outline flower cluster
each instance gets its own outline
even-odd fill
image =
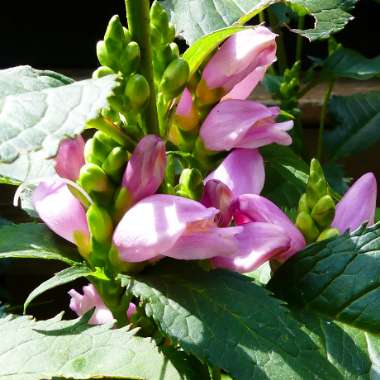
[[[276,122],[280,111],[278,107],[269,107],[247,98],[263,77],[267,68],[275,59],[276,48],[275,35],[267,28],[260,26],[239,32],[228,39],[206,63],[199,80],[191,81],[173,104],[176,108],[170,119],[169,144],[184,148],[199,163],[193,168],[180,168],[179,185],[168,187],[168,169],[172,170],[164,136],[148,135],[142,137],[130,154],[117,146],[111,146],[101,159],[93,155],[94,147],[108,144],[99,133],[89,142],[85,143],[81,136],[61,143],[56,160],[56,177],[40,183],[33,194],[33,205],[42,220],[56,233],[77,246],[80,253],[92,266],[103,266],[112,271],[132,271],[167,257],[179,260],[209,260],[210,266],[244,273],[252,271],[269,260],[281,263],[304,248],[306,244],[304,234],[281,209],[261,194],[265,180],[265,167],[263,158],[258,148],[272,143],[290,145],[292,140],[287,131],[292,128],[292,121]],[[376,199],[376,179],[369,173],[359,179],[336,205],[332,223],[326,226],[336,228],[340,233],[354,229],[366,221],[373,224]],[[112,315],[90,284],[82,295],[70,290],[72,299],[70,307],[80,315],[94,307],[96,311],[90,323],[103,323],[112,320]],[[181,186],[196,187],[202,191],[180,192]],[[132,314],[134,307],[131,303],[127,316]],[[77,181],[80,191],[69,181]],[[198,172],[202,180],[194,180]],[[185,142],[186,138],[193,141],[190,145]]]

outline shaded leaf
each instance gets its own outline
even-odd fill
[[[332,160],[340,159],[360,152],[368,148],[380,140],[380,91],[375,91],[362,94],[357,94],[350,96],[333,96],[330,101],[329,106],[329,112],[336,121],[337,125],[334,130],[326,132],[325,136],[326,142],[326,147]]]
[[[22,224],[0,225],[0,259],[11,258],[56,260],[61,261],[69,265],[74,265],[83,261],[75,251],[74,246],[56,238],[54,234],[43,224],[24,223]]]
[[[181,372],[177,370],[176,365],[162,353],[151,339],[135,336],[136,330],[128,332],[128,328],[112,329],[110,325],[96,326],[88,326],[89,314],[82,318],[70,321],[62,321],[60,316],[46,321],[35,321],[28,317],[7,316],[0,319],[0,378],[12,380],[34,380],[60,378],[90,379],[103,377],[125,379],[164,380],[195,379],[192,375],[192,369],[182,362]]]
[[[371,332],[380,332],[380,266],[380,223],[368,228],[362,227],[352,233],[342,235],[336,238],[313,244],[297,254],[280,267],[269,283],[269,288],[279,296],[293,305],[318,312],[331,318]]]
[[[329,379],[336,378],[337,372],[320,354],[315,346],[280,302],[272,297],[265,289],[252,283],[248,277],[224,270],[204,271],[194,263],[188,262],[170,262],[162,263],[134,279],[121,275],[122,283],[136,296],[141,298],[145,304],[145,310],[148,317],[152,317],[164,334],[170,337],[174,342],[178,342],[185,351],[191,353],[217,367],[225,369],[233,377],[240,380],[249,379],[303,379],[310,378]]]

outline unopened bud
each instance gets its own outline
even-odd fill
[[[318,241],[326,240],[334,237],[339,236],[340,233],[338,229],[334,228],[329,228],[324,230],[323,230],[318,237],[317,240]]]
[[[110,20],[105,33],[104,40],[107,50],[110,55],[117,57],[119,56],[123,48],[124,42],[124,32],[122,24],[121,24],[119,16],[115,15]]]
[[[181,58],[177,58],[171,62],[164,72],[161,82],[160,87],[161,91],[169,97],[173,98],[179,95],[183,90],[187,82],[189,75],[189,65],[185,60]]]
[[[125,91],[125,94],[133,107],[138,108],[142,107],[148,100],[150,96],[150,88],[148,83],[146,79],[142,75],[138,74],[133,74],[128,80]]]
[[[330,226],[334,218],[335,212],[335,204],[333,200],[330,195],[326,195],[320,198],[313,208],[311,214],[312,218],[318,223],[318,225],[324,228]]]
[[[125,165],[128,160],[128,154],[126,150],[120,147],[115,147],[109,154],[106,159],[102,165],[102,169],[115,181],[119,181],[124,170]]]
[[[313,242],[317,239],[320,233],[312,218],[308,213],[304,212],[300,212],[297,217],[296,220],[296,225],[298,228],[302,233],[308,243]]]
[[[105,209],[95,204],[92,204],[87,211],[86,216],[87,214],[87,219],[91,235],[92,238],[101,243],[105,243],[111,240],[113,229],[113,225],[111,217]]]
[[[310,211],[307,203],[307,199],[306,194],[302,194],[302,195],[299,200],[298,207],[298,212],[302,212],[303,211],[309,213],[309,211]]]
[[[113,70],[109,67],[105,66],[102,66],[93,72],[92,77],[95,79],[101,78],[111,74],[113,74]]]
[[[311,210],[322,196],[328,194],[328,186],[324,175],[323,170],[320,164],[317,159],[312,159],[310,166],[310,174],[306,189],[307,203]]]
[[[103,169],[97,165],[92,163],[87,163],[81,168],[80,173],[79,182],[82,187],[89,193],[94,192],[106,192],[110,190],[110,184],[107,176]]]
[[[124,75],[127,76],[136,71],[139,65],[140,61],[141,54],[139,45],[135,42],[133,41],[128,43],[121,55],[120,62],[120,68]]]
[[[114,60],[110,55],[108,51],[104,41],[99,41],[96,46],[97,56],[99,61],[102,66],[106,66],[111,68],[116,71],[117,67],[117,66]]]
[[[162,29],[163,26],[167,26],[169,22],[169,18],[167,13],[165,10],[158,1],[154,1],[151,7],[150,12],[150,18],[152,25],[156,26],[158,29]]]

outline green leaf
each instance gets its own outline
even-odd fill
[[[24,223],[20,224],[0,225],[0,259],[11,258],[20,258],[54,260],[60,261],[70,265],[74,265],[83,261],[75,251],[75,247],[66,243],[62,240],[58,240],[50,230],[44,224]]]
[[[302,17],[303,16],[309,14],[314,17],[315,21],[314,28],[305,30],[293,30],[312,41],[320,39],[326,39],[331,35],[343,29],[349,21],[353,18],[349,12],[354,6],[357,0],[330,0],[326,1],[322,0],[291,0],[286,2],[291,5],[292,9]]]
[[[370,59],[353,50],[344,48],[339,48],[332,53],[325,61],[320,75],[323,80],[330,80],[334,78],[349,78],[361,80],[366,80],[378,76],[380,73],[380,55]]]
[[[272,3],[274,3],[274,0],[165,0],[161,2],[170,15],[171,21],[175,26],[178,33],[185,38],[189,45],[204,36],[237,23],[244,24]]]
[[[121,275],[122,282],[135,296],[140,297],[145,305],[145,310],[148,317],[152,317],[164,334],[179,344],[187,352],[191,353],[217,367],[225,370],[233,377],[240,380],[250,379],[336,379],[337,372],[320,354],[315,346],[281,303],[277,300],[265,289],[252,283],[248,277],[224,270],[204,271],[194,262],[165,262],[134,278]]]
[[[368,228],[362,227],[352,233],[342,235],[335,239],[324,241],[311,245],[281,266],[269,283],[269,288],[279,296],[293,305],[318,312],[329,317],[371,332],[380,332],[380,223]]]
[[[308,178],[309,169],[307,164],[288,147],[277,145],[272,145],[261,148],[260,151],[264,158],[266,173],[266,179],[264,188],[262,194],[273,201],[280,207],[290,209],[297,208],[300,196],[305,192],[306,185]]]
[[[0,70],[0,98],[10,95],[14,95],[36,91],[40,91],[44,89],[58,87],[73,83],[73,80],[61,74],[56,73],[52,71],[42,70],[36,70],[29,66],[18,66],[10,69]]]
[[[333,96],[330,101],[329,106],[329,111],[337,123],[337,127],[333,130],[325,133],[326,143],[326,147],[332,160],[337,160],[360,152],[367,149],[380,140],[380,91],[374,91],[366,93],[343,97],[344,96]]]
[[[151,339],[135,336],[136,330],[128,332],[128,328],[114,329],[109,325],[93,326],[88,326],[89,314],[80,319],[69,321],[61,321],[61,315],[46,321],[37,322],[28,317],[20,317],[10,316],[0,319],[0,378],[12,380],[34,380],[60,378],[90,379],[103,378],[162,380],[197,379],[192,374],[192,369],[181,363],[182,369],[188,372],[181,372],[176,368],[177,363],[170,358],[165,356]]]
[[[31,292],[27,298],[24,303],[24,314],[28,307],[31,302],[37,297],[45,292],[58,286],[63,285],[76,280],[83,277],[87,277],[95,274],[95,272],[85,264],[77,265],[65,269],[57,273],[51,278],[41,284]]]
[[[96,117],[101,109],[106,106],[107,100],[116,84],[115,76],[107,76],[100,79],[91,79],[55,88],[49,88],[36,91],[12,94],[0,98],[0,176],[12,181],[23,181],[54,174],[53,160],[48,160],[56,155],[61,140],[80,134],[84,129],[87,121]]]
[[[187,49],[183,55],[183,58],[188,62],[190,70],[190,77],[192,76],[203,62],[213,51],[221,43],[227,38],[237,32],[242,30],[249,29],[249,27],[239,26],[233,26],[231,27],[224,28],[210,34],[203,36],[199,39]]]

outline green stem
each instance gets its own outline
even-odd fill
[[[295,61],[297,61],[301,60],[302,55],[303,41],[303,37],[299,34],[297,35],[296,46],[296,50]],[[304,28],[305,18],[304,16],[300,16],[298,19],[298,23],[297,28],[298,30],[302,30]]]
[[[125,0],[127,15],[128,27],[133,40],[138,43],[141,51],[141,60],[140,71],[141,73],[149,83],[151,95],[146,111],[142,114],[148,133],[159,134],[158,123],[155,88],[154,83],[152,57],[152,51],[150,39],[150,18],[149,14],[150,4],[149,0]]]
[[[332,80],[329,84],[324,97],[324,100],[321,112],[320,120],[319,133],[318,140],[317,153],[317,157],[319,161],[321,161],[323,152],[323,137],[327,112],[328,103],[333,89],[334,83]]]
[[[259,22],[261,23],[265,23],[265,18],[264,11],[260,11],[262,12],[259,12]]]

